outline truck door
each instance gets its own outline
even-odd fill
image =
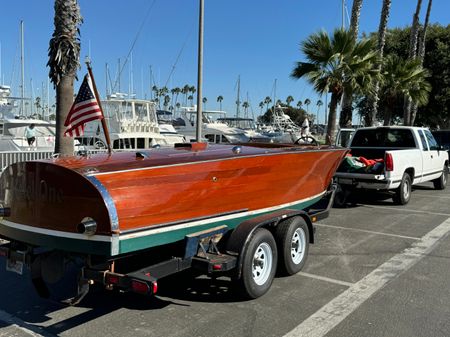
[[[422,171],[422,175],[418,176],[413,182],[418,183],[424,180],[433,170],[432,155],[427,142],[426,137],[423,131],[424,130],[418,130],[419,135],[422,146],[422,163],[423,167]]]
[[[434,179],[440,176],[443,168],[443,163],[445,162],[444,155],[446,159],[447,154],[446,151],[440,151],[439,148],[438,144],[435,139],[431,132],[428,130],[424,130],[424,133],[429,146],[430,152],[431,162],[432,162],[431,166],[432,166],[430,174],[435,175]]]

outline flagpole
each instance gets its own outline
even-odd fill
[[[92,83],[97,102],[101,111],[103,117],[101,120],[101,122],[105,136],[105,137],[107,144],[108,149],[108,153],[111,154],[112,150],[109,132],[106,122],[105,118],[99,97],[98,91],[95,82],[92,70],[90,63],[90,59],[88,57],[84,60],[87,66],[88,72],[90,76]]]

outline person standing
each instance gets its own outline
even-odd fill
[[[36,131],[35,126],[34,124],[30,124],[30,125],[26,127],[25,132],[25,137],[27,140],[28,144],[30,147],[33,146],[34,143],[36,139]]]
[[[308,117],[305,117],[305,118],[302,124],[301,135],[302,137],[306,137],[309,136],[309,122]]]

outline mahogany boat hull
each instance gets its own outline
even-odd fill
[[[210,146],[202,151],[189,148],[146,151],[142,153],[123,153],[28,162],[13,164],[2,174],[0,198],[3,202],[3,206],[10,209],[10,215],[0,221],[0,236],[29,244],[82,253],[112,256],[120,255],[181,240],[187,235],[225,224],[230,230],[249,218],[283,209],[305,209],[321,199],[329,186],[335,171],[345,153],[346,149],[329,147],[316,148],[293,146],[274,146],[257,144],[257,146]],[[78,232],[79,223],[89,220],[96,221],[96,232],[91,235]]]

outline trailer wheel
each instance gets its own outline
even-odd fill
[[[349,191],[341,186],[340,184],[337,184],[337,188],[335,194],[333,204],[334,207],[338,208],[342,208],[346,205],[348,194],[349,196]]]
[[[300,271],[303,267],[307,259],[309,248],[309,230],[305,220],[301,217],[293,217],[282,222],[277,226],[275,234],[279,256],[279,271],[285,275],[293,275]]]
[[[443,171],[441,176],[433,181],[434,187],[437,190],[442,190],[446,188],[447,181],[448,175],[448,168],[445,164],[443,170]]]
[[[402,205],[406,205],[409,201],[410,200],[412,187],[411,186],[411,178],[408,173],[405,172],[403,175],[400,186],[395,190],[395,193],[393,197],[393,201],[397,204]]]
[[[245,296],[252,299],[260,297],[268,291],[271,285],[275,275],[277,264],[277,249],[275,241],[271,233],[267,229],[259,228],[253,232],[243,253],[242,275],[240,281]]]

